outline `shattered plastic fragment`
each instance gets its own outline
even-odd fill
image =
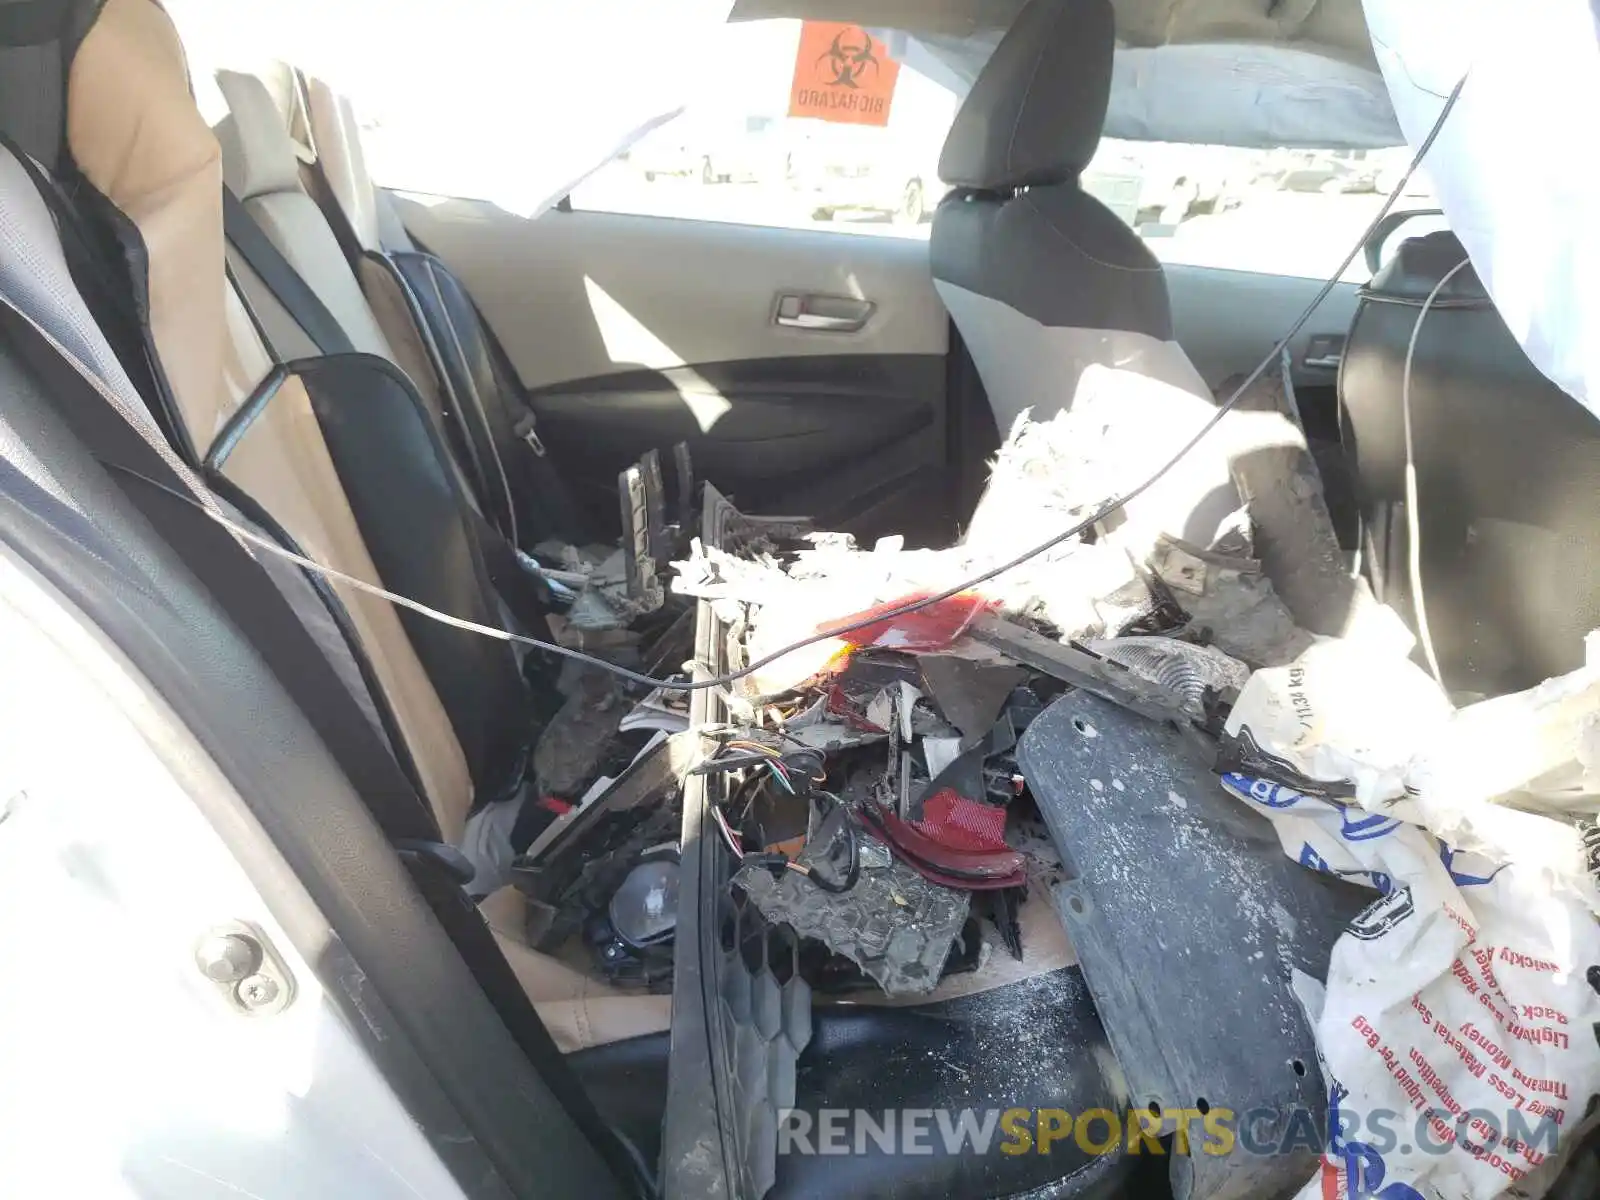
[[[1192,717],[1204,718],[1206,691],[1238,690],[1245,685],[1250,673],[1246,666],[1216,648],[1155,636],[1132,636],[1094,640],[1087,643],[1089,649],[1172,693]]]
[[[933,651],[947,648],[961,636],[976,617],[990,605],[986,599],[973,593],[963,593],[909,613],[893,616],[841,635],[841,639],[853,646],[908,651]],[[818,632],[850,624],[922,599],[922,595],[909,595],[819,626]]]
[[[828,893],[792,870],[775,877],[762,867],[744,868],[734,879],[768,921],[787,924],[802,936],[813,938],[852,960],[890,996],[909,996],[927,993],[936,986],[953,945],[968,917],[970,894],[928,882],[899,860],[879,869],[867,866],[869,860],[880,862],[886,848],[865,833],[861,837],[862,870],[856,886],[845,893]],[[797,861],[810,866],[806,851]]]

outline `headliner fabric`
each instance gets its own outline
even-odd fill
[[[1103,135],[1126,140],[1226,145],[1250,148],[1367,149],[1397,146],[1404,142],[1383,77],[1374,69],[1285,44],[1233,42],[1149,47],[1117,47]],[[1000,32],[986,29],[969,35],[907,33],[882,30],[895,55],[910,67],[960,96],[967,92],[1000,41]]]
[[[1585,0],[1546,0],[1540,4],[1496,0],[1365,0],[1374,45],[1408,141],[1415,145],[1425,139],[1454,85],[1471,64],[1471,73],[1425,164],[1441,207],[1509,328],[1535,365],[1552,381],[1600,416],[1600,224],[1595,221],[1597,171],[1591,146],[1600,97],[1600,21]]]
[[[939,178],[954,186],[995,192],[1071,181],[1091,160],[1100,142],[1111,81],[1115,21],[1110,0],[1030,0],[976,79],[951,125],[939,162]]]

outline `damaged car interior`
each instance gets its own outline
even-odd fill
[[[0,1136],[10,1194],[246,1195],[1267,1200],[1335,1196],[1577,1200],[1600,1193],[1600,895],[1594,875],[1600,806],[1600,416],[1535,360],[1438,203],[1406,190],[1473,84],[1444,89],[1416,131],[1392,109],[1368,0],[735,0],[711,24],[832,23],[829,86],[858,91],[919,69],[954,96],[912,219],[861,231],[584,208],[581,182],[528,209],[392,186],[365,143],[394,133],[285,29],[257,62],[213,53],[218,21],[177,0],[18,0],[0,5],[0,647],[0,916],[20,984],[0,1006],[0,1059],[31,1094]],[[1360,212],[1328,237],[1320,275],[1229,269],[1172,254],[1224,218],[1251,235],[1251,198],[1153,233],[1105,200],[1103,139],[1403,156],[1395,182],[1301,198],[1258,163],[1248,192],[1286,210]],[[773,186],[651,159],[651,188],[704,204],[798,188],[798,148]],[[104,1154],[69,1150],[53,1127],[81,1104]],[[1382,1144],[1374,1112],[1408,1134]]]

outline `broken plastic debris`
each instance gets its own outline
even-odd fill
[[[961,636],[976,617],[990,605],[986,599],[974,593],[962,593],[911,612],[890,616],[838,636],[852,646],[907,651],[932,651],[947,648]],[[909,595],[818,626],[817,633],[858,622],[926,598],[922,595]]]
[[[943,789],[924,801],[922,819],[915,823],[920,830],[936,841],[959,848],[995,851],[1008,849],[1005,839],[1006,811],[1003,807],[961,796],[952,789]]]
[[[1250,675],[1248,667],[1214,647],[1197,645],[1162,636],[1130,636],[1089,641],[1088,648],[1173,694],[1189,714],[1197,719],[1205,716],[1205,698],[1208,690],[1217,692],[1242,689]]]
[[[925,760],[930,778],[937,778],[960,754],[963,739],[956,737],[942,738],[928,737],[923,739],[922,744]]]
[[[968,829],[953,837],[950,830],[960,828],[944,822],[936,826],[940,836],[936,837],[915,823],[904,820],[883,808],[869,803],[861,808],[862,815],[889,845],[896,855],[924,877],[950,887],[976,890],[1023,885],[1026,881],[1026,860],[1022,854],[1006,845],[1003,840],[1004,812],[1000,812],[1002,835],[998,841],[973,835]],[[982,824],[969,816],[965,818],[969,827]]]
[[[861,833],[859,840],[862,870],[855,886],[845,893],[828,893],[792,870],[775,877],[761,867],[745,867],[734,879],[768,921],[790,925],[799,935],[813,938],[852,960],[891,997],[927,994],[937,985],[954,941],[959,935],[970,910],[970,893],[929,883],[904,863],[893,860],[879,869],[867,865],[881,860],[886,848],[873,837]],[[809,866],[809,846],[797,861]]]

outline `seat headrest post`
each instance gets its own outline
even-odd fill
[[[1110,0],[1029,0],[979,75],[952,123],[939,163],[939,177],[952,187],[982,191],[1007,191],[1072,181],[1093,158],[1100,140],[1109,103],[1115,45],[1115,18]]]

